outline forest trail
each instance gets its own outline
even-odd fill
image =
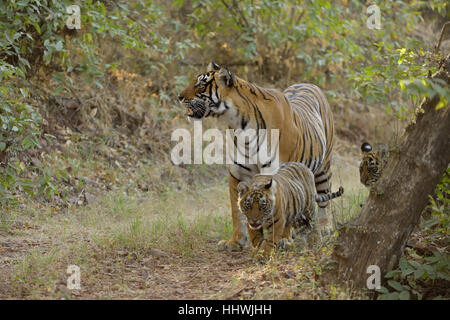
[[[312,247],[301,253],[293,251],[282,253],[266,264],[256,263],[250,259],[248,247],[242,252],[218,252],[216,242],[228,235],[229,231],[220,231],[226,226],[230,227],[230,222],[224,225],[223,220],[230,220],[227,188],[223,182],[212,190],[220,195],[212,200],[205,196],[201,199],[182,198],[181,190],[168,197],[164,203],[145,202],[139,201],[130,205],[114,203],[113,209],[108,209],[110,200],[69,213],[50,213],[50,218],[36,211],[34,215],[17,216],[8,229],[0,231],[0,298],[102,299],[222,299],[295,298],[299,299],[348,297],[346,293],[319,286],[317,282],[324,266],[323,262],[329,252],[328,247]],[[358,209],[366,191],[359,183],[358,158],[347,143],[338,142],[334,159],[333,190],[344,185],[345,193],[342,199],[334,201],[332,209],[337,221],[347,220],[350,214]],[[68,290],[67,285],[67,265],[80,265],[81,290]],[[155,215],[161,214],[161,207],[174,213],[184,209],[184,221],[177,215],[167,223],[155,224]],[[151,233],[156,231],[167,237],[165,241],[154,242]],[[121,206],[125,208],[119,217],[113,217]],[[215,217],[211,223],[209,213],[215,209]],[[192,200],[198,200],[199,204],[191,207]],[[169,207],[168,203],[179,202],[175,207]],[[133,196],[123,200],[133,202]],[[40,208],[48,213],[49,208]]]
[[[233,100],[243,120],[247,120],[229,86],[222,88],[222,75],[239,78],[263,88],[286,88],[302,81],[320,86],[333,113],[336,142],[332,154],[332,192],[343,186],[345,195],[330,202],[335,224],[353,230],[358,241],[366,240],[365,231],[345,224],[359,213],[370,191],[359,182],[360,145],[364,142],[388,144],[394,158],[401,159],[405,128],[424,116],[418,107],[425,98],[441,99],[435,108],[444,108],[450,100],[449,87],[430,79],[450,50],[449,7],[446,1],[378,1],[378,5],[363,1],[259,1],[256,6],[254,1],[182,1],[78,1],[80,7],[68,1],[0,1],[1,29],[6,36],[0,39],[0,298],[11,299],[324,299],[396,299],[449,298],[448,215],[450,193],[448,168],[419,221],[404,228],[411,238],[384,243],[407,245],[395,272],[382,271],[386,287],[376,294],[348,291],[353,282],[326,283],[327,270],[337,270],[329,264],[337,238],[337,232],[320,243],[309,242],[307,246],[280,253],[263,265],[249,260],[249,249],[236,253],[217,252],[216,243],[232,235],[226,165],[186,164],[174,165],[171,159],[176,135],[189,132],[198,143],[196,131],[178,97],[194,81],[197,96],[211,60],[222,66],[216,77],[217,87],[206,80],[205,89],[216,87],[212,100]],[[347,268],[359,274],[364,287],[364,251],[384,258],[386,254],[375,238],[373,250],[355,250]],[[276,112],[264,111],[252,89],[246,100],[256,107],[254,116],[269,125]],[[225,122],[210,116],[204,123],[200,143],[208,145],[206,129],[226,127]],[[392,224],[371,205],[367,205],[362,218],[381,218],[379,229]],[[80,269],[80,289],[68,289],[69,266]],[[405,201],[392,201],[392,207],[413,203],[405,193]],[[376,187],[372,196],[383,202],[383,189]],[[360,247],[351,239],[343,248],[367,248],[366,242]],[[411,175],[420,171],[425,158],[411,167]],[[382,180],[399,183],[389,173]],[[398,235],[396,226],[387,235]],[[430,154],[413,152],[417,156]]]

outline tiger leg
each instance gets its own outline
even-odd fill
[[[247,229],[244,215],[240,211],[237,204],[238,199],[237,186],[240,181],[236,179],[231,175],[229,175],[229,190],[231,205],[232,214],[233,232],[231,238],[228,240],[223,240],[219,241],[218,246],[218,250],[237,251],[241,251],[247,242]]]
[[[266,257],[270,256],[275,249],[277,245],[283,238],[285,234],[285,219],[282,217],[280,217],[277,222],[275,222],[272,226],[267,229],[267,233],[262,242],[260,246],[260,251],[262,251],[263,256]]]
[[[333,229],[333,220],[330,207],[329,201],[318,202],[318,210],[315,219],[315,223],[316,229],[319,233],[319,235],[323,235],[330,234]],[[330,160],[318,172],[314,177],[316,189],[317,194],[324,195],[330,193],[331,187],[331,181]]]
[[[285,227],[283,232],[282,237],[277,243],[277,247],[285,250],[291,248],[293,244],[292,235],[292,226],[288,226],[286,227]]]
[[[262,242],[264,238],[263,231],[262,229],[256,230],[251,229],[247,224],[248,229],[249,239],[253,247],[252,256],[252,257],[256,256],[257,253]]]

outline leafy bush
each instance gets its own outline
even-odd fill
[[[110,74],[124,70],[150,80],[152,93],[145,100],[147,113],[157,122],[170,122],[174,116],[173,103],[180,88],[184,86],[192,73],[196,73],[211,59],[227,64],[252,81],[283,87],[297,80],[314,82],[325,87],[332,102],[341,98],[383,103],[398,116],[405,117],[413,108],[410,97],[416,97],[415,101],[438,92],[442,96],[441,107],[449,100],[448,93],[438,82],[428,82],[426,75],[435,59],[426,47],[417,40],[412,31],[418,20],[420,10],[430,8],[445,16],[448,8],[438,1],[379,1],[383,23],[381,31],[366,28],[366,5],[357,0],[281,1],[268,0],[254,1],[211,0],[133,1],[6,0],[0,3],[0,32],[5,35],[0,40],[0,118],[2,130],[0,138],[0,159],[2,163],[0,199],[2,203],[19,189],[34,190],[32,194],[39,194],[40,185],[32,186],[37,180],[22,182],[24,172],[32,168],[23,155],[26,150],[37,146],[44,133],[41,118],[49,115],[48,99],[41,99],[42,103],[33,102],[29,93],[38,94],[41,80],[50,86],[51,95],[73,98],[79,102],[80,113],[91,115],[92,110],[82,97],[85,86],[106,90],[105,84],[110,84]],[[81,30],[70,30],[64,25],[69,14],[65,11],[69,5],[78,5],[81,10]],[[113,126],[108,117],[112,110],[105,110],[98,116],[105,126]],[[39,173],[41,182],[45,181],[43,171]],[[47,190],[57,190],[47,185]]]
[[[423,257],[422,262],[402,257],[399,262],[399,268],[389,272],[385,275],[388,284],[392,291],[388,290],[386,287],[382,287],[379,291],[381,293],[378,297],[379,300],[408,300],[414,298],[421,300],[423,296],[420,287],[417,282],[422,281],[432,282],[438,280],[450,281],[450,276],[448,271],[450,267],[450,258],[445,254],[435,251],[431,257]],[[442,298],[441,296],[436,296],[437,299]]]

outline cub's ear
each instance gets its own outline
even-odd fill
[[[231,88],[234,84],[235,82],[235,78],[234,74],[229,71],[228,69],[222,68],[219,70],[218,77],[218,83],[223,86]]]
[[[271,177],[270,179],[264,186],[265,189],[270,189],[272,186],[273,179]]]
[[[364,152],[370,152],[372,150],[372,146],[367,142],[364,142],[361,146],[361,151]]]
[[[241,196],[247,192],[249,188],[249,187],[248,183],[244,181],[242,181],[238,184],[237,189],[238,195]]]
[[[220,70],[220,66],[216,63],[212,61],[208,64],[207,68],[207,72],[216,71]]]

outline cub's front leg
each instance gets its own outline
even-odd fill
[[[276,247],[279,242],[284,239],[287,232],[285,226],[285,219],[282,217],[280,217],[277,222],[267,228],[267,232],[261,244],[259,249],[261,250],[264,257],[269,257]],[[290,227],[288,231],[290,232]]]
[[[253,257],[255,257],[263,240],[263,229],[254,230],[250,228],[249,224],[247,222],[247,227],[250,240],[251,243],[253,247],[252,256]]]
[[[288,226],[284,228],[284,231],[282,237],[277,243],[277,248],[279,248],[285,250],[286,250],[292,247],[293,246],[292,231],[292,226]]]

